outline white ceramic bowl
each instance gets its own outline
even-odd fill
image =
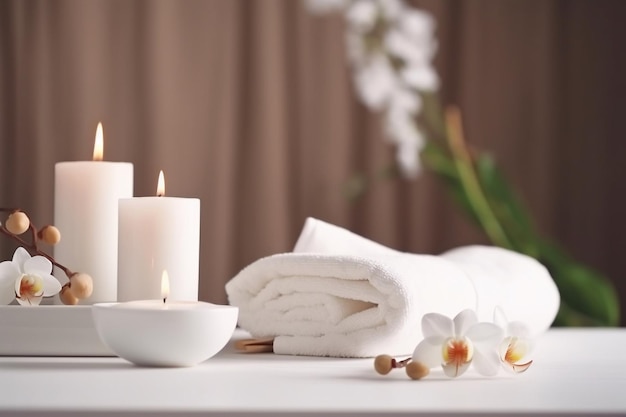
[[[120,357],[140,366],[184,367],[195,365],[208,359],[220,351],[230,339],[237,323],[238,307],[198,302],[175,302],[164,304],[159,300],[119,303],[102,303],[93,305],[92,311],[96,329],[104,344]]]

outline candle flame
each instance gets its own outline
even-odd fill
[[[162,170],[161,170],[159,174],[158,180],[157,191],[157,196],[162,197],[165,195],[165,185],[164,174]]]
[[[103,161],[103,129],[102,124],[100,121],[97,126],[93,154],[93,161]]]
[[[161,283],[161,294],[163,301],[163,303],[166,303],[166,301],[169,295],[170,291],[169,277],[167,271],[163,270],[162,274]]]

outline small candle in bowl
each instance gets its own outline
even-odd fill
[[[237,323],[238,307],[193,301],[171,301],[167,299],[169,292],[169,281],[166,270],[162,273],[162,300],[133,301],[121,303],[101,303],[93,305],[93,317],[98,334],[104,343],[118,356],[140,366],[184,367],[193,366],[210,358],[220,351],[230,339]]]

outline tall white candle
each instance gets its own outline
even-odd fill
[[[165,197],[165,186],[162,172],[160,173],[156,197],[139,197],[119,200],[119,236],[118,301],[128,301],[150,299],[159,299],[161,292],[161,277],[163,269],[168,271],[170,283],[170,297],[174,300],[183,300],[196,301],[198,297],[200,227],[200,200],[196,198],[183,198]]]
[[[83,272],[91,275],[93,282],[93,293],[88,299],[80,300],[81,304],[92,304],[98,302],[116,301],[117,291],[118,199],[133,197],[133,164],[124,162],[103,162],[103,138],[102,125],[98,124],[94,149],[93,161],[60,162],[55,165],[55,188],[54,223],[61,232],[61,240],[54,248],[54,255],[57,261],[76,272]],[[61,281],[66,281],[64,274],[60,270],[56,274]]]

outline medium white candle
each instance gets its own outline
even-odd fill
[[[103,138],[102,125],[98,124],[92,161],[59,162],[55,166],[55,188],[54,223],[61,232],[61,240],[54,248],[54,256],[61,263],[68,266],[72,271],[88,273],[93,278],[93,294],[88,298],[80,301],[83,305],[117,300],[118,199],[133,197],[133,164],[125,162],[103,162]],[[59,271],[56,276],[63,282],[67,280],[63,273]]]
[[[173,300],[185,300],[194,301],[198,299],[200,229],[200,200],[196,198],[183,198],[165,197],[165,187],[163,175],[161,171],[156,197],[139,197],[119,200],[119,232],[118,301],[125,301],[152,299],[158,299],[161,293],[161,275],[163,270],[167,270],[170,278],[170,295]]]

